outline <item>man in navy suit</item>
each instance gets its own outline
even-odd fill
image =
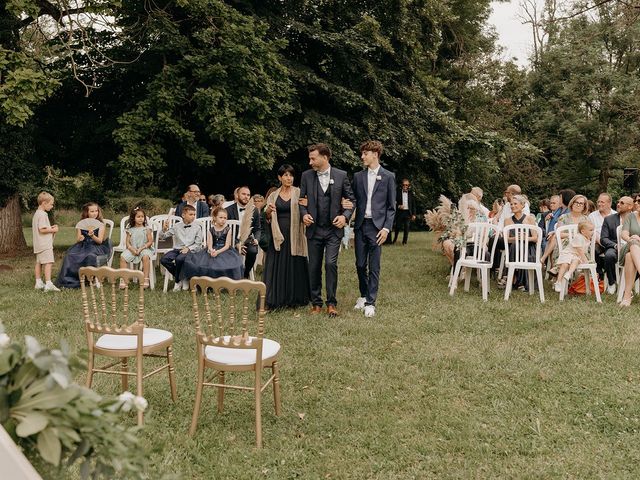
[[[196,211],[196,218],[202,218],[210,216],[210,210],[206,201],[201,201],[199,200],[201,193],[198,185],[193,184],[189,186],[185,196],[186,200],[181,202],[176,206],[175,215],[181,217],[183,208],[186,204],[193,206]]]
[[[240,220],[240,228],[236,230],[237,235],[233,242],[234,246],[242,242],[241,252],[245,257],[245,268],[244,277],[248,279],[256,261],[258,253],[258,243],[261,233],[261,227],[259,210],[250,202],[251,196],[250,190],[248,186],[242,186],[236,189],[237,197],[237,201],[233,203],[226,208],[228,220]],[[245,214],[250,216],[245,219]]]
[[[344,233],[344,227],[351,217],[352,209],[342,207],[342,198],[354,201],[353,193],[346,172],[330,165],[331,149],[325,144],[319,143],[308,147],[310,169],[301,174],[300,195],[300,216],[306,228],[306,236],[308,240],[309,275],[311,292],[312,314],[319,314],[322,310],[322,268],[323,256],[325,261],[326,302],[328,316],[333,317],[338,316],[336,295],[338,274],[337,263],[340,243]]]
[[[355,243],[356,265],[359,283],[360,296],[356,301],[355,309],[363,309],[366,317],[375,317],[375,306],[379,283],[381,252],[381,246],[386,240],[393,225],[396,211],[396,187],[394,174],[380,166],[380,157],[383,151],[382,142],[371,140],[362,144],[360,148],[362,160],[365,170],[356,173],[354,177],[354,192],[357,207],[355,223]]]

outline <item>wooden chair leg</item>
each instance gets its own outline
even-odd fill
[[[122,392],[128,391],[129,387],[128,386],[128,375],[125,373],[121,375]],[[121,359],[122,367],[122,372],[128,372],[128,358],[126,357]]]
[[[272,364],[272,372],[274,376],[273,383],[274,402],[275,408],[275,412],[276,416],[280,416],[281,412],[280,384],[279,371],[279,363],[274,361]]]
[[[171,392],[171,396],[174,403],[177,401],[177,392],[175,376],[175,372],[173,358],[173,351],[171,345],[167,347],[167,354],[168,370],[169,380]]]
[[[89,352],[87,377],[86,384],[86,388],[91,388],[93,375],[94,359],[94,355],[92,350],[91,352]]]
[[[204,360],[199,357],[196,390],[196,394],[193,413],[192,418],[191,426],[189,431],[189,435],[192,436],[195,434],[198,419],[200,411],[204,378]]]
[[[218,413],[222,413],[223,409],[225,388],[223,387],[218,387],[217,398],[217,405]],[[225,385],[225,371],[219,371],[218,376],[218,381],[221,385]]]
[[[262,442],[261,419],[261,372],[257,371],[255,373],[255,385],[254,389],[255,401],[255,410],[256,432],[256,444],[257,448],[262,448]]]
[[[143,397],[143,360],[142,351],[140,350],[137,357],[136,368],[136,395]],[[137,422],[139,426],[142,426],[144,421],[144,412],[140,410],[137,413]]]

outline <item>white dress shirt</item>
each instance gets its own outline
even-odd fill
[[[610,209],[609,214],[603,215],[597,210],[590,213],[588,218],[594,225],[594,232],[596,236],[596,240],[599,244],[600,239],[601,231],[603,224],[604,218],[609,215],[616,212]]]
[[[365,218],[372,218],[371,203],[372,195],[376,180],[380,167],[379,165],[377,168],[373,170],[369,168],[368,169],[367,177],[368,181],[367,188],[368,186],[367,193],[367,202],[365,210]]]
[[[321,187],[324,193],[326,193],[330,183],[330,171],[331,167],[330,166],[323,172],[317,172],[318,179]]]
[[[406,210],[408,210],[409,209],[408,192],[403,190],[402,193],[402,204],[401,209]]]

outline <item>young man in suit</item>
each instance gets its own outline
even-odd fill
[[[258,250],[258,242],[261,232],[260,215],[258,210],[250,200],[251,196],[250,189],[246,186],[242,186],[236,189],[237,193],[237,201],[227,207],[228,220],[240,220],[240,226],[238,232],[238,236],[234,241],[234,245],[242,244],[241,251],[245,256],[245,278],[249,278],[252,269],[256,261]]]
[[[193,184],[188,186],[188,190],[185,194],[185,200],[176,205],[175,216],[182,216],[183,207],[190,204],[196,210],[196,218],[202,218],[210,215],[210,210],[206,201],[199,201],[201,193],[198,185]]]
[[[323,256],[325,265],[326,303],[328,316],[333,317],[338,316],[336,295],[338,275],[337,263],[340,243],[344,233],[344,227],[351,217],[352,209],[342,207],[342,198],[354,201],[353,193],[346,172],[330,165],[331,149],[325,144],[320,143],[308,146],[309,164],[311,168],[301,174],[300,195],[300,216],[306,228],[308,244],[309,272],[312,308],[311,313],[316,315],[322,311],[322,270]]]
[[[379,162],[383,149],[382,142],[371,140],[362,144],[360,148],[362,162],[365,170],[356,173],[354,177],[354,191],[357,207],[355,223],[355,243],[356,265],[359,283],[360,296],[356,301],[355,309],[363,309],[366,317],[375,317],[375,306],[379,283],[381,252],[381,246],[386,240],[393,225],[396,211],[396,192],[395,175],[381,166]]]
[[[410,182],[408,179],[404,178],[401,183],[401,188],[397,190],[396,201],[397,208],[396,213],[394,233],[394,237],[392,244],[396,243],[400,229],[403,228],[403,234],[402,245],[406,245],[408,240],[409,228],[410,222],[416,219],[416,212],[415,203],[412,191],[410,189]]]

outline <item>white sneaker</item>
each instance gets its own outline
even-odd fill
[[[607,288],[607,293],[611,295],[615,294],[616,292],[616,284],[612,284],[614,285],[609,285]]]
[[[189,290],[189,282],[188,280],[184,280],[181,282],[182,288],[182,290],[186,291]]]
[[[375,316],[375,306],[373,305],[368,305],[364,307],[364,316],[369,318]]]
[[[34,288],[37,290],[42,290],[45,288],[45,284],[41,279],[37,279]]]
[[[45,292],[52,291],[60,291],[60,289],[55,286],[52,282],[47,282],[44,286],[44,290]]]
[[[181,291],[181,283],[183,282],[176,282],[173,289],[174,292],[179,291]]]
[[[555,283],[554,284],[554,291],[558,293],[560,293],[562,288],[561,282],[559,281]]]
[[[359,310],[363,310],[365,307],[366,298],[364,297],[358,297],[356,303],[354,307],[354,309]]]

